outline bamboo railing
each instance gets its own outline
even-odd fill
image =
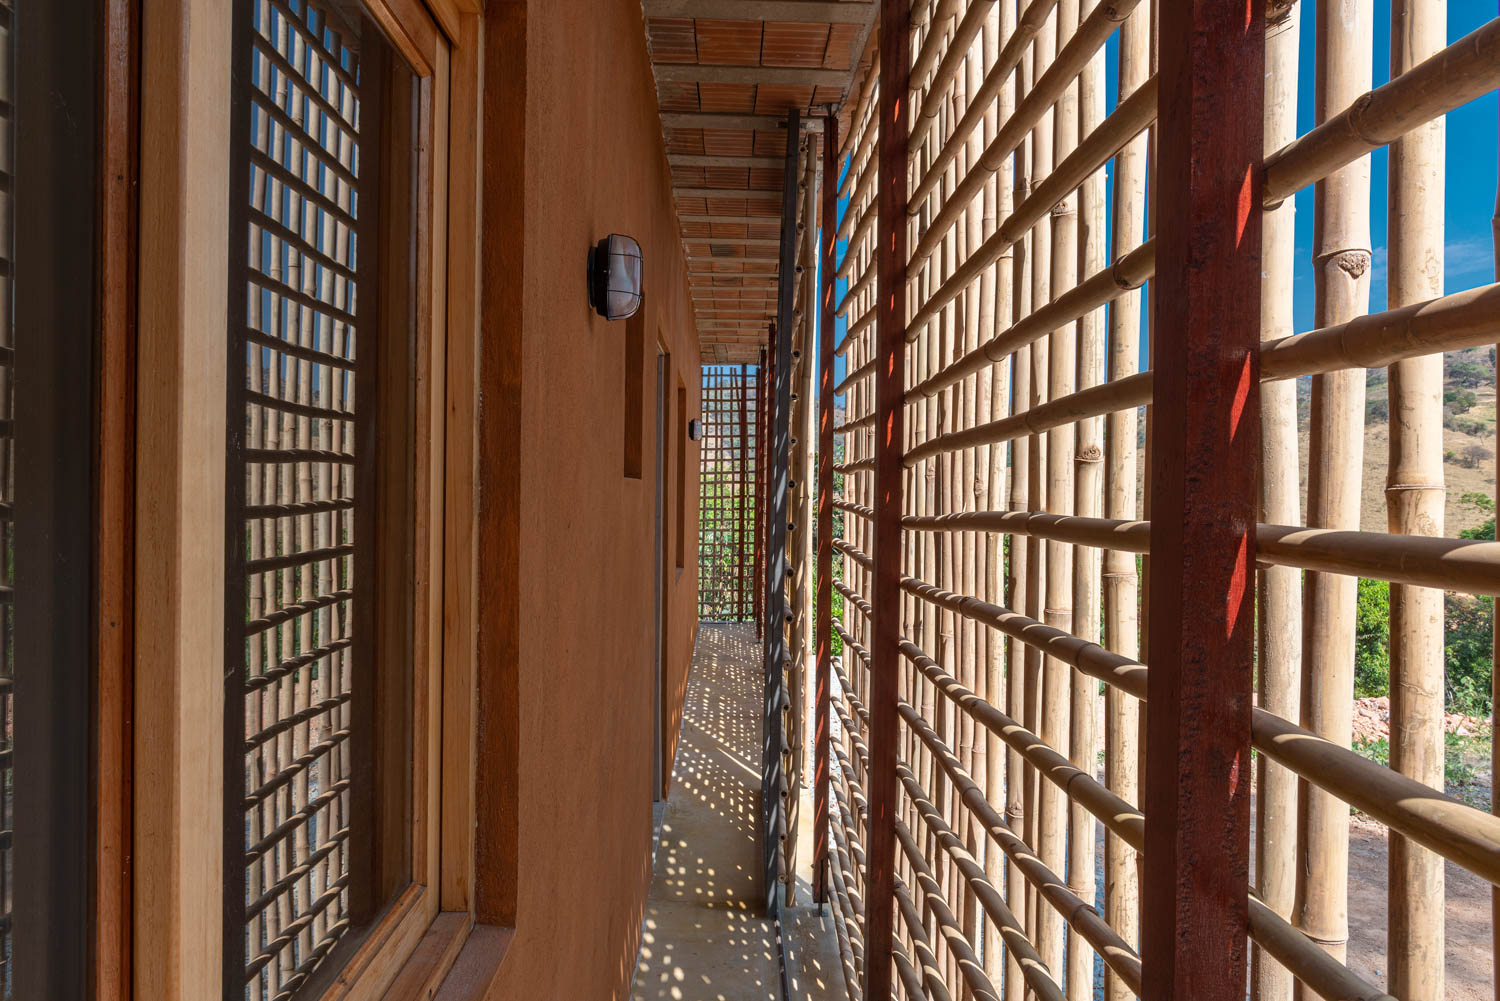
[[[836,655],[828,687],[826,883],[850,997],[1119,999],[1153,995],[1185,969],[1210,970],[1222,987],[1196,996],[1372,998],[1444,995],[1443,867],[1450,862],[1500,887],[1500,820],[1442,791],[1443,591],[1500,594],[1500,543],[1444,537],[1440,355],[1500,340],[1500,284],[1446,293],[1431,248],[1443,246],[1443,115],[1500,86],[1500,19],[1450,42],[1441,0],[1395,0],[1390,82],[1371,88],[1374,47],[1368,7],[1274,0],[1239,34],[1133,0],[919,0],[882,0],[880,56],[857,92],[831,184],[848,205],[821,224],[847,246],[825,259],[833,310],[847,322],[819,380],[843,400],[841,461],[828,463],[816,493],[843,521],[833,545]],[[1145,285],[1195,288],[1185,252],[1228,221],[1256,259],[1243,364],[1193,372],[1162,346],[1183,341]],[[1390,768],[1351,749],[1354,584],[1359,576],[1392,582],[1392,724]],[[1346,964],[1350,807],[1389,829],[1388,962],[1375,970]],[[1360,530],[1365,372],[1390,368],[1392,424],[1385,533]],[[1214,219],[1155,179],[1217,168],[1160,159],[1201,140],[1252,150],[1239,195]],[[1208,414],[1237,432],[1188,493],[1258,517],[1214,516],[1189,504],[1182,523],[1149,520],[1180,488],[1184,459],[1152,448]],[[1189,703],[1179,687],[1191,644],[1176,664],[1158,658],[1178,634],[1248,634],[1221,702]],[[1206,38],[1226,61],[1265,73],[1211,121],[1183,113],[1179,81]],[[1233,767],[1203,771],[1223,800],[1177,791],[1169,736],[1216,719],[1233,723],[1207,742],[1233,751]],[[1390,146],[1388,305],[1370,313],[1369,151]],[[1312,330],[1294,329],[1292,194],[1314,186],[1316,315]],[[1154,576],[1178,578],[1220,600],[1220,621],[1186,623],[1184,608],[1145,600]],[[1198,531],[1242,540],[1236,575],[1215,578],[1182,541]],[[1316,125],[1296,134],[1299,40],[1313,33]],[[1222,852],[1193,862],[1236,893],[1212,895],[1179,853],[1217,822]],[[1146,803],[1175,805],[1176,861],[1147,835]],[[1309,454],[1299,457],[1295,379],[1312,377]],[[1174,938],[1152,933],[1188,911],[1209,919]],[[1241,950],[1196,956],[1182,942],[1237,939]],[[1106,100],[1105,47],[1113,48],[1117,77]],[[1305,522],[1298,479],[1308,476]]]

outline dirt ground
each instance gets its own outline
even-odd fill
[[[1494,996],[1491,887],[1483,880],[1450,863],[1446,867],[1446,1001],[1486,1001]],[[1351,817],[1349,909],[1350,931],[1348,966],[1377,986],[1386,984],[1387,842],[1385,827],[1361,815]]]

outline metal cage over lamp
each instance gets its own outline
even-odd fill
[[[642,274],[643,262],[641,249],[636,239],[613,233],[588,251],[588,283],[590,304],[599,315],[609,320],[625,319],[637,313],[642,300]]]

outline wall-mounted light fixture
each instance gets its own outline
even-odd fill
[[[690,440],[695,441],[701,440],[702,434],[702,424],[700,420],[695,418],[688,421],[688,436]]]
[[[642,253],[638,242],[630,237],[614,234],[598,242],[588,253],[588,284],[590,304],[598,314],[609,320],[625,319],[637,313],[642,300]]]

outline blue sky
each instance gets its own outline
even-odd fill
[[[1493,247],[1490,221],[1495,205],[1497,177],[1497,99],[1493,92],[1448,114],[1446,127],[1445,292],[1453,292],[1494,281]],[[1295,323],[1298,332],[1311,329],[1313,318],[1313,187],[1309,187],[1295,195],[1297,264],[1294,276]],[[1377,312],[1386,308],[1386,274],[1385,270],[1387,151],[1383,148],[1371,154],[1371,231],[1373,258],[1370,311]],[[1299,135],[1313,128],[1315,10],[1312,4],[1301,4],[1298,127]],[[1448,0],[1448,38],[1451,43],[1478,28],[1497,14],[1496,0]],[[1373,0],[1374,48],[1372,87],[1389,81],[1390,0]],[[1116,41],[1112,38],[1106,50],[1107,103],[1112,108],[1115,102]],[[844,338],[845,320],[836,320],[836,343]],[[835,382],[843,378],[842,357],[836,360]],[[847,201],[840,201],[840,216],[847,209]],[[845,283],[839,282],[836,293],[841,296]],[[1143,343],[1142,367],[1148,366]]]

